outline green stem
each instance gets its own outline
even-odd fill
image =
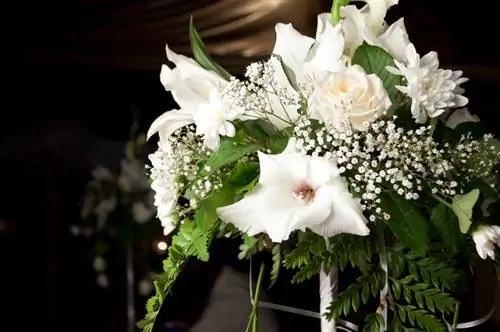
[[[339,22],[341,19],[340,11],[341,7],[342,7],[346,5],[351,1],[349,0],[334,0],[332,5],[331,12],[333,21],[335,24]]]
[[[430,135],[433,136],[435,130],[439,119],[436,116],[435,118],[431,118],[430,121]]]
[[[452,205],[442,198],[437,195],[433,194],[431,194],[432,197],[444,205],[451,209],[453,209]]]
[[[260,267],[259,275],[258,276],[256,288],[254,297],[252,301],[252,309],[249,320],[249,324],[247,326],[246,332],[250,332],[250,327],[252,328],[252,332],[257,332],[257,320],[258,304],[258,300],[260,296],[260,292],[262,287],[262,283],[264,272],[264,264],[262,263]]]
[[[458,301],[455,306],[455,311],[452,326],[452,332],[455,332],[458,324],[458,320],[460,304]]]

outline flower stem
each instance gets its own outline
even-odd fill
[[[260,291],[262,287],[262,281],[264,273],[264,264],[262,263],[260,267],[259,275],[258,276],[255,294],[252,300],[252,310],[249,319],[249,323],[247,326],[246,332],[250,332],[250,327],[252,328],[252,332],[257,332],[257,320],[258,304],[258,300],[260,295]]]
[[[460,304],[458,301],[455,306],[455,311],[452,326],[452,332],[455,332],[457,328]]]
[[[335,24],[339,22],[341,18],[340,14],[340,10],[343,6],[348,4],[351,1],[349,0],[334,0],[332,5],[331,12],[332,17],[333,21]]]
[[[442,198],[437,195],[433,194],[430,195],[439,202],[443,204],[448,207],[448,208],[453,209],[452,205]]]

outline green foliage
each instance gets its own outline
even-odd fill
[[[181,226],[177,234],[172,238],[172,242],[168,250],[168,255],[163,264],[163,268],[164,272],[160,274],[154,282],[155,290],[155,294],[147,301],[146,306],[147,312],[145,318],[138,323],[138,327],[144,332],[151,332],[157,315],[161,305],[170,293],[175,282],[181,271],[182,267],[189,257],[195,257],[203,261],[208,261],[209,257],[208,249],[214,232],[218,228],[218,223],[213,223],[211,228],[206,232],[196,226],[194,222],[186,220]]]
[[[421,329],[428,332],[447,332],[446,326],[437,318],[431,313],[423,309],[420,309],[412,305],[396,305],[396,313],[398,318],[402,324],[409,324],[413,326],[417,326]],[[403,328],[404,331],[408,331],[408,329]]]
[[[427,222],[415,204],[401,196],[393,192],[388,192],[381,195],[381,204],[384,211],[390,214],[391,218],[387,222],[387,224],[396,237],[406,246],[413,249],[419,254],[423,256],[427,252],[429,240]]]
[[[259,175],[259,164],[256,162],[250,162],[248,163],[241,163],[236,165],[229,175],[227,181],[228,185],[234,188],[239,188],[238,193],[242,193],[246,191],[247,187],[253,183],[257,179]]]
[[[194,25],[192,16],[190,17],[189,30],[189,38],[192,51],[195,59],[199,65],[206,69],[214,72],[223,78],[229,80],[231,76],[227,71],[211,59],[211,58],[206,51],[205,46],[199,34]]]
[[[389,275],[393,278],[400,278],[404,274],[411,275],[416,282],[422,282],[433,286],[438,289],[455,290],[461,283],[463,279],[463,275],[459,270],[454,267],[452,260],[429,256],[422,258],[414,252],[390,251],[388,253],[388,259]]]
[[[380,47],[370,45],[365,42],[356,50],[351,61],[353,65],[357,64],[363,68],[367,74],[376,74],[381,79],[386,90],[391,100],[394,104],[402,99],[402,94],[394,87],[401,84],[401,77],[393,74],[386,70],[386,66],[395,66],[394,61],[391,55]]]
[[[394,300],[398,301],[403,299],[409,304],[416,303],[419,308],[427,310],[433,313],[437,311],[444,313],[452,313],[456,305],[456,300],[446,293],[437,288],[435,288],[431,285],[426,283],[415,283],[413,275],[409,275],[401,279],[390,278],[392,296]]]
[[[239,160],[245,156],[249,154],[253,153],[260,149],[260,146],[257,144],[245,144],[239,143],[232,139],[226,139],[228,138],[222,140],[218,151],[210,156],[203,165],[201,172],[202,175],[207,175],[225,166],[233,163]]]
[[[456,215],[459,221],[459,225],[461,233],[467,233],[472,223],[472,215],[473,209],[479,197],[480,191],[477,188],[464,195],[457,195],[453,197],[451,208]]]
[[[272,287],[278,279],[281,265],[282,261],[281,249],[279,245],[277,245],[273,247],[272,252],[272,259],[273,263],[271,273],[270,271],[270,276],[271,282],[270,287]]]
[[[292,128],[286,128],[280,131],[268,121],[261,119],[251,120],[243,122],[241,124],[242,129],[245,134],[245,141],[261,145],[264,150],[269,150],[273,153],[281,153],[285,148],[291,135]]]
[[[243,237],[243,243],[239,246],[240,252],[238,256],[240,260],[244,259],[248,259],[254,254],[257,252],[257,244],[258,240],[254,237],[249,236],[245,234]]]
[[[385,273],[379,268],[371,265],[370,270],[371,273],[361,276],[356,279],[356,282],[350,285],[342,292],[337,295],[327,310],[327,317],[330,319],[337,319],[342,316],[345,316],[352,312],[356,312],[362,304],[366,305],[371,297],[376,297],[383,288],[385,281]]]
[[[441,203],[435,207],[432,211],[430,221],[436,228],[438,230],[439,236],[441,241],[446,244],[446,250],[451,254],[457,254],[463,248],[467,245],[466,244],[462,235],[459,230],[459,225],[458,220],[455,214],[445,205]]]
[[[390,308],[394,313],[390,326],[390,331],[446,331],[440,317],[446,314],[454,313],[458,303],[446,290],[456,291],[461,283],[463,275],[460,270],[455,267],[453,261],[441,256],[434,257],[431,252],[427,257],[422,257],[413,251],[408,252],[398,249],[388,250],[389,284],[389,298]]]
[[[362,331],[365,332],[380,332],[385,325],[384,319],[382,315],[379,313],[372,313],[368,315],[367,315],[365,319],[365,326],[364,326]]]
[[[337,268],[343,271],[349,265],[360,269],[363,273],[367,273],[373,250],[370,237],[363,237],[347,234],[341,234],[327,240],[312,232],[300,232],[294,247],[290,248],[284,253],[283,266],[288,269],[293,269],[298,270],[292,279],[291,283],[299,283],[307,280],[318,274],[322,265],[327,269]]]

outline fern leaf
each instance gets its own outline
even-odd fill
[[[378,313],[372,313],[368,315],[367,315],[365,319],[365,325],[362,331],[365,332],[380,332],[385,325],[384,319],[382,315]]]
[[[280,269],[281,265],[281,249],[279,245],[276,245],[272,250],[272,258],[273,262],[272,269],[270,273],[271,281],[269,288],[273,286],[276,282],[279,276]]]
[[[418,327],[427,332],[447,332],[445,325],[437,318],[426,310],[420,309],[414,306],[410,305],[403,306],[399,305],[397,307],[397,312],[398,316],[402,323],[408,323],[414,327]]]

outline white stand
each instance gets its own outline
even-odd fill
[[[321,332],[337,332],[336,321],[330,321],[324,316],[327,310],[337,293],[338,289],[338,269],[333,269],[329,271],[325,271],[322,265],[319,277],[320,289],[320,306]]]

